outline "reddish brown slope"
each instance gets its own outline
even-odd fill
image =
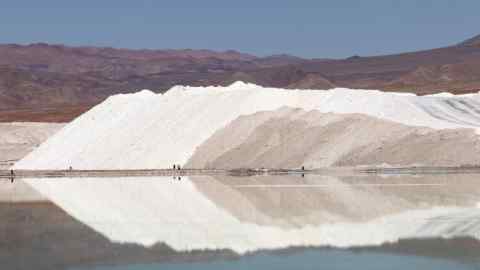
[[[476,86],[480,79],[476,70],[480,65],[480,47],[463,45],[425,51],[394,55],[370,57],[363,57],[331,61],[312,61],[302,65],[302,69],[311,73],[320,73],[337,86],[353,88],[364,88],[414,92],[420,94],[434,93],[446,89],[455,92],[467,92],[478,91]],[[463,72],[449,72],[448,81],[439,82],[437,78],[447,78],[447,70],[463,70]],[[444,89],[436,89],[440,86]]]
[[[285,56],[278,56],[265,58],[260,61],[258,57],[233,51],[217,52],[206,50],[136,50],[88,47],[70,47],[59,45],[51,45],[39,43],[25,46],[17,45],[0,45],[0,111],[24,109],[32,110],[89,104],[95,104],[112,94],[136,91],[142,89],[147,88],[157,92],[162,92],[177,84],[209,84],[215,81],[221,81],[222,75],[237,71],[251,70],[263,67],[269,67],[292,62],[298,63],[301,59]]]
[[[86,108],[101,101],[108,96],[117,93],[129,92],[147,88],[157,92],[162,92],[177,84],[198,86],[216,84],[226,85],[238,80],[247,81],[266,86],[301,89],[306,88],[326,89],[341,87],[413,92],[419,94],[428,94],[446,91],[457,93],[476,92],[480,90],[480,35],[453,46],[436,49],[392,55],[365,57],[354,57],[338,60],[319,59],[307,60],[286,55],[278,55],[261,58],[233,51],[219,52],[204,50],[135,50],[87,47],[69,47],[58,45],[36,44],[24,46],[16,45],[0,45],[0,119],[16,120],[11,111],[28,110],[32,112],[72,106]],[[23,120],[24,116],[18,118]]]

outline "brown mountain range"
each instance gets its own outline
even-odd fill
[[[480,90],[480,35],[449,47],[392,55],[365,57],[355,56],[344,59],[304,59],[287,55],[276,55],[268,57],[258,57],[233,51],[217,52],[206,50],[139,50],[87,47],[69,47],[61,45],[50,45],[42,43],[27,45],[0,45],[0,121],[28,120],[43,121],[67,121],[112,94],[130,92],[146,88],[158,92],[162,92],[177,84],[189,85],[229,84],[237,80],[247,81],[266,86],[304,89],[308,88],[325,89],[341,87],[411,92],[419,94],[428,94],[446,91],[457,93],[476,92]]]

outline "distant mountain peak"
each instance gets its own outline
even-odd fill
[[[466,40],[458,44],[458,45],[463,46],[480,46],[480,35],[478,35],[474,37]]]
[[[270,59],[295,59],[300,60],[303,58],[299,57],[293,55],[285,54],[272,54],[274,55],[270,55],[263,58]]]

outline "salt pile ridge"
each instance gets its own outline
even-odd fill
[[[363,90],[337,89],[325,91],[321,90],[287,90],[261,87],[256,85],[237,82],[227,87],[174,87],[165,94],[155,94],[146,90],[133,94],[113,96],[69,124],[36,150],[15,165],[15,169],[64,169],[71,166],[76,169],[132,169],[169,168],[174,164],[185,164],[190,158],[198,147],[215,133],[240,116],[253,114],[260,111],[273,111],[285,106],[295,108],[337,113],[357,113],[405,124],[411,126],[423,126],[436,129],[455,128],[478,128],[480,124],[480,94],[456,96],[445,94],[419,97],[411,94],[389,93],[371,90]]]

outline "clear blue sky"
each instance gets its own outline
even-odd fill
[[[272,54],[285,53],[306,57],[331,58],[347,57],[356,54],[365,56],[417,50],[449,45],[480,33],[480,0],[449,1],[445,0],[337,0],[333,1],[271,0],[246,0],[238,1],[220,0],[164,1],[130,0],[86,0],[78,1],[56,0],[14,0],[2,0],[0,11],[0,43],[25,43],[42,42],[72,45],[89,45],[131,48],[203,48],[217,50],[231,49],[263,56]]]

